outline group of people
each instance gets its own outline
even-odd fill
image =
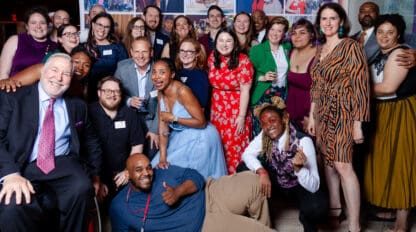
[[[103,216],[110,216],[113,231],[145,230],[180,231],[272,231],[267,200],[275,191],[296,197],[300,211],[299,218],[305,231],[318,231],[318,225],[330,217],[340,222],[346,219],[342,202],[346,205],[350,231],[361,231],[360,212],[362,200],[389,211],[396,210],[394,232],[407,231],[409,210],[416,205],[416,170],[411,167],[416,151],[412,138],[416,133],[416,100],[414,67],[416,53],[404,41],[405,23],[402,16],[395,14],[380,15],[378,6],[371,1],[361,5],[358,16],[363,31],[349,37],[351,25],[344,9],[338,3],[326,3],[318,9],[315,24],[302,17],[289,28],[289,21],[281,16],[269,17],[261,10],[236,15],[232,26],[226,27],[224,11],[214,4],[207,11],[208,33],[198,37],[189,16],[175,16],[170,36],[161,32],[162,12],[156,5],[147,5],[143,10],[143,16],[131,18],[122,39],[114,30],[115,22],[102,5],[93,5],[88,14],[89,29],[81,32],[69,22],[70,16],[63,9],[54,12],[52,33],[48,32],[49,17],[43,8],[31,8],[25,17],[26,33],[10,37],[3,47],[0,59],[0,88],[7,91],[0,91],[0,231],[85,231],[88,224],[88,214],[94,195],[101,204]],[[363,157],[357,166],[352,162],[357,155]],[[47,225],[52,214],[56,227]],[[384,214],[375,214],[377,218],[386,219]]]

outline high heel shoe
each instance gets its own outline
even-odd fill
[[[337,220],[339,224],[340,224],[347,218],[345,212],[343,208],[329,208],[330,211],[341,210],[340,214],[336,216],[334,215],[332,215],[328,216],[328,219],[335,220]]]

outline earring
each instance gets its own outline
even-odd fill
[[[319,27],[319,34],[322,35],[323,35],[323,33],[321,27]]]
[[[341,24],[338,30],[338,34],[339,36],[343,36],[343,27]]]

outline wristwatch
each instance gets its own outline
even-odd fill
[[[178,122],[178,117],[175,115],[174,114],[173,124],[177,124]]]

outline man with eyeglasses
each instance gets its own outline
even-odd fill
[[[161,23],[161,21],[163,17],[161,10],[155,5],[150,5],[146,6],[143,12],[143,18],[145,21],[145,23],[150,35],[150,41],[152,45],[153,49],[153,56],[154,60],[160,59],[164,45],[168,42],[169,38],[169,37],[161,32],[162,21]]]
[[[152,59],[153,52],[151,44],[147,37],[139,37],[132,41],[130,51],[131,58],[119,62],[114,76],[121,80],[126,99],[126,105],[136,110],[136,111],[141,117],[143,122],[142,126],[145,132],[146,138],[144,149],[145,153],[148,154],[151,160],[158,150],[159,145],[158,128],[157,103],[157,91],[151,79]]]
[[[62,9],[60,9],[55,12],[52,18],[52,31],[50,35],[50,39],[55,42],[59,42],[57,40],[57,31],[60,26],[64,24],[69,24],[70,22],[70,17],[68,12]]]
[[[94,194],[93,186],[98,192],[99,182],[99,170],[101,166],[101,150],[98,139],[90,123],[87,113],[87,107],[83,101],[77,98],[66,97],[64,94],[70,85],[73,72],[73,64],[69,55],[61,53],[56,53],[49,58],[42,69],[40,81],[33,85],[20,88],[12,93],[0,92],[0,181],[1,185],[0,198],[0,228],[1,232],[28,231],[59,231],[76,232],[87,231],[88,223],[88,213]]]
[[[106,219],[109,203],[121,187],[128,183],[125,170],[125,163],[130,154],[139,153],[143,153],[144,136],[139,117],[135,111],[125,105],[122,101],[122,96],[121,81],[115,77],[107,76],[98,82],[97,91],[98,97],[98,101],[89,105],[89,114],[94,128],[98,135],[103,153],[103,163],[100,175],[101,179],[100,187],[97,196],[98,201],[102,203],[101,212]]]

